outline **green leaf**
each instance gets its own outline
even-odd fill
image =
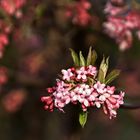
[[[77,54],[74,50],[70,48],[72,58],[75,66],[79,66],[79,59]]]
[[[105,82],[104,73],[102,69],[99,69],[97,80],[101,82],[102,83],[104,83]]]
[[[92,46],[91,48],[90,46],[89,51],[86,64],[87,66],[90,65],[94,65],[97,58],[97,55],[95,51],[92,51]]]
[[[85,62],[85,58],[83,56],[81,51],[79,52],[80,62],[80,66],[85,66],[86,65]]]
[[[87,64],[87,66],[91,64],[92,54],[92,47],[90,47],[89,50],[87,58],[86,66]]]
[[[103,57],[103,59],[100,65],[98,76],[97,80],[98,79],[101,83],[104,83],[105,82],[105,78],[108,70],[109,60],[109,56],[106,60],[105,57]]]
[[[119,76],[120,72],[120,70],[116,69],[112,71],[107,75],[105,82],[105,84],[109,84],[110,83]]]
[[[94,65],[96,61],[97,57],[97,55],[96,51],[92,51],[91,64],[92,65]]]
[[[87,116],[88,112],[81,112],[79,115],[79,122],[82,127],[82,129],[85,125],[87,120]]]

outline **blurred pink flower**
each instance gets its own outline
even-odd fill
[[[72,23],[76,25],[85,26],[87,26],[91,21],[91,17],[89,13],[88,14],[88,10],[91,8],[91,4],[87,1],[89,0],[78,0],[80,1],[76,1],[72,4],[74,5],[69,5],[67,8],[66,15],[68,18],[72,18]]]
[[[10,113],[14,113],[14,112],[18,111],[24,102],[26,98],[26,92],[24,90],[20,89],[15,89],[17,90],[13,90],[11,91],[6,95],[5,96],[2,100],[2,103],[5,110]]]
[[[21,16],[22,15],[18,13],[20,12],[20,7],[21,9],[24,4],[25,4],[26,0],[1,0],[0,5],[1,8],[4,9],[5,12],[10,15],[15,15],[17,18]]]
[[[5,67],[0,67],[0,85],[2,85],[6,83],[8,79],[8,69]]]
[[[111,37],[114,38],[119,45],[120,50],[125,50],[131,47],[132,45],[133,38],[132,33],[135,32],[135,30],[139,40],[140,23],[140,11],[137,11],[133,9],[129,10],[127,8],[129,7],[121,6],[115,6],[110,2],[108,2],[105,8],[105,13],[107,13],[108,14],[107,19],[107,21],[103,24],[105,32]]]
[[[4,48],[8,43],[9,41],[7,35],[3,33],[1,33],[0,36],[0,59],[3,55],[3,52]]]

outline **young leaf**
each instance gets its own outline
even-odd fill
[[[87,64],[87,66],[91,64],[92,54],[92,47],[90,47],[89,50],[87,58],[86,66]]]
[[[96,61],[97,57],[97,54],[95,50],[93,51],[92,51],[91,64],[92,65],[94,65]]]
[[[107,75],[105,82],[105,84],[109,84],[110,83],[119,76],[120,72],[120,70],[116,69],[112,71]]]
[[[104,83],[105,82],[104,73],[102,69],[99,69],[97,80],[101,82],[102,83]]]
[[[87,119],[87,114],[89,113],[85,112],[81,112],[79,115],[79,122],[83,129],[84,125],[85,126]]]
[[[90,46],[89,51],[86,64],[87,66],[90,65],[94,65],[95,62],[97,58],[97,55],[95,51],[92,51],[92,46],[91,48]]]
[[[74,50],[70,48],[72,58],[75,66],[79,66],[79,59],[77,54]]]
[[[81,51],[79,52],[80,62],[80,66],[85,66],[85,58],[83,56]]]
[[[100,65],[98,76],[98,80],[102,83],[104,83],[105,82],[105,78],[107,73],[108,68],[109,58],[108,58],[105,60],[104,56],[103,59]]]

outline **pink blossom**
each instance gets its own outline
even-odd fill
[[[105,113],[110,115],[110,120],[112,117],[116,117],[117,113],[116,111],[120,106],[120,105],[124,103],[123,100],[124,94],[126,93],[122,92],[118,95],[112,95],[105,100],[105,103],[103,107]]]
[[[64,80],[70,81],[74,75],[75,74],[73,74],[71,69],[65,70],[64,69],[61,71],[63,75],[62,79],[63,77],[63,81]]]
[[[116,7],[114,6],[108,1],[104,10],[105,13],[109,13],[111,15],[115,15],[120,13],[124,11],[123,10],[122,7]]]
[[[114,38],[119,45],[120,50],[123,51],[131,47],[132,45],[133,39],[132,32],[134,32],[136,31],[137,36],[138,34],[138,40],[139,38],[138,32],[140,29],[140,12],[133,9],[127,11],[128,9],[124,6],[115,6],[110,2],[108,2],[105,8],[105,13],[107,13],[107,21],[103,24],[105,31],[110,37]],[[117,3],[123,3],[123,1],[118,1],[116,0]],[[127,14],[123,14],[127,12]]]
[[[8,71],[6,67],[0,67],[0,85],[2,85],[6,83],[8,79]]]
[[[76,79],[79,80],[81,80],[86,81],[87,79],[87,70],[86,72],[85,67],[81,67],[80,69],[76,71],[77,75]]]
[[[25,102],[26,98],[26,91],[25,91],[22,89],[15,89],[11,91],[6,95],[4,97],[2,100],[2,104],[4,108],[7,112],[13,113],[19,110],[24,102]]]
[[[76,1],[72,4],[74,5],[68,6],[66,14],[67,17],[72,18],[73,25],[74,24],[82,26],[87,26],[91,21],[91,17],[89,13],[88,14],[88,10],[91,8],[91,4],[86,0],[78,0],[80,1]]]
[[[1,0],[0,4],[1,8],[3,8],[5,12],[6,12],[10,15],[15,15],[13,14],[17,15],[17,13],[18,13],[20,8],[25,4],[26,0]]]
[[[48,97],[43,97],[42,96],[41,101],[46,103],[45,107],[43,108],[48,109],[50,109],[48,110],[53,111],[53,106],[54,106],[52,97],[50,96],[46,96]]]
[[[91,77],[91,75],[96,79],[97,72],[96,67],[90,66],[86,67],[82,67],[75,69],[62,70],[62,79],[57,79],[56,82],[56,86],[52,88],[48,88],[48,92],[51,96],[42,97],[41,100],[46,103],[45,108],[51,111],[55,108],[59,109],[60,111],[64,112],[64,108],[67,104],[71,103],[75,105],[75,104],[80,103],[81,107],[83,111],[87,111],[89,107],[95,107],[99,108],[103,107],[105,113],[109,115],[110,118],[115,117],[116,117],[117,111],[117,110],[123,102],[124,93],[120,91],[120,94],[115,94],[115,87],[113,86],[109,86],[105,84],[98,81],[93,84],[89,85],[86,80],[87,78]],[[74,81],[70,81],[72,75]]]
[[[102,84],[98,81],[94,86],[94,87],[97,91],[97,92],[102,94],[102,93],[106,92],[106,90],[105,86],[107,85],[103,84]]]
[[[6,44],[7,45],[9,41],[7,35],[3,33],[1,33],[0,36],[0,59],[3,55],[3,51]]]
[[[90,64],[87,68],[87,73],[90,75],[95,77],[97,73],[96,67],[95,67],[91,65]]]

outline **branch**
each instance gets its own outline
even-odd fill
[[[138,104],[125,103],[119,107],[122,109],[140,109],[140,103]]]

